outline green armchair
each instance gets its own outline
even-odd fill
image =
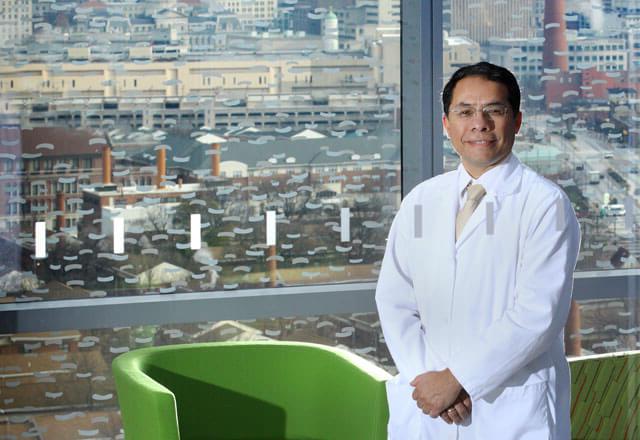
[[[389,374],[358,356],[340,349],[309,343],[263,341],[190,344],[144,348],[118,356],[112,364],[126,440],[221,439],[263,439],[382,440],[387,438],[388,413],[385,386]]]

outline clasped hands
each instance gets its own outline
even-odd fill
[[[441,417],[446,423],[450,424],[454,423],[459,424],[469,417],[471,413],[471,400],[468,394],[448,369],[440,371],[431,371],[418,375],[410,384],[414,389],[412,396],[423,413],[434,418]]]

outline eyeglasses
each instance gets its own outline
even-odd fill
[[[503,104],[490,104],[482,107],[481,109],[483,116],[493,120],[505,117],[508,111],[509,107]],[[461,119],[471,119],[475,117],[478,111],[476,107],[468,106],[460,106],[455,108],[451,109],[451,112]]]

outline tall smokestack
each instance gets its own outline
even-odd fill
[[[544,37],[543,62],[543,69],[558,69],[562,72],[569,72],[568,55],[568,44],[566,36],[565,7],[565,0],[545,0],[544,19]]]
[[[156,186],[159,188],[164,186],[163,182],[166,174],[166,149],[162,148],[157,150],[156,161],[157,170],[156,181]]]
[[[220,155],[221,153],[220,148],[220,144],[218,143],[213,143],[211,147],[215,150],[215,154],[212,154],[211,159],[211,170],[212,176],[216,177],[220,176]]]
[[[111,150],[108,144],[102,147],[102,160],[103,184],[111,184],[112,182],[111,178],[112,172],[112,163]]]
[[[565,353],[569,356],[579,356],[582,354],[581,343],[582,342],[580,333],[581,323],[581,312],[578,303],[574,300],[572,300],[568,318],[565,329]]]
[[[58,192],[56,195],[56,208],[58,212],[56,219],[56,229],[60,231],[65,227],[65,196],[63,192]]]
[[[275,258],[270,258],[267,262],[267,267],[268,275],[270,280],[269,283],[269,287],[276,287],[277,275],[276,277],[277,269],[277,262]],[[276,245],[271,245],[268,249],[268,257],[276,257]]]

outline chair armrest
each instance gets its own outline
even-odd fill
[[[127,440],[180,440],[175,398],[173,393],[161,384],[155,381],[144,372],[143,367],[147,353],[144,349],[123,354],[114,359],[112,366],[125,434]]]

